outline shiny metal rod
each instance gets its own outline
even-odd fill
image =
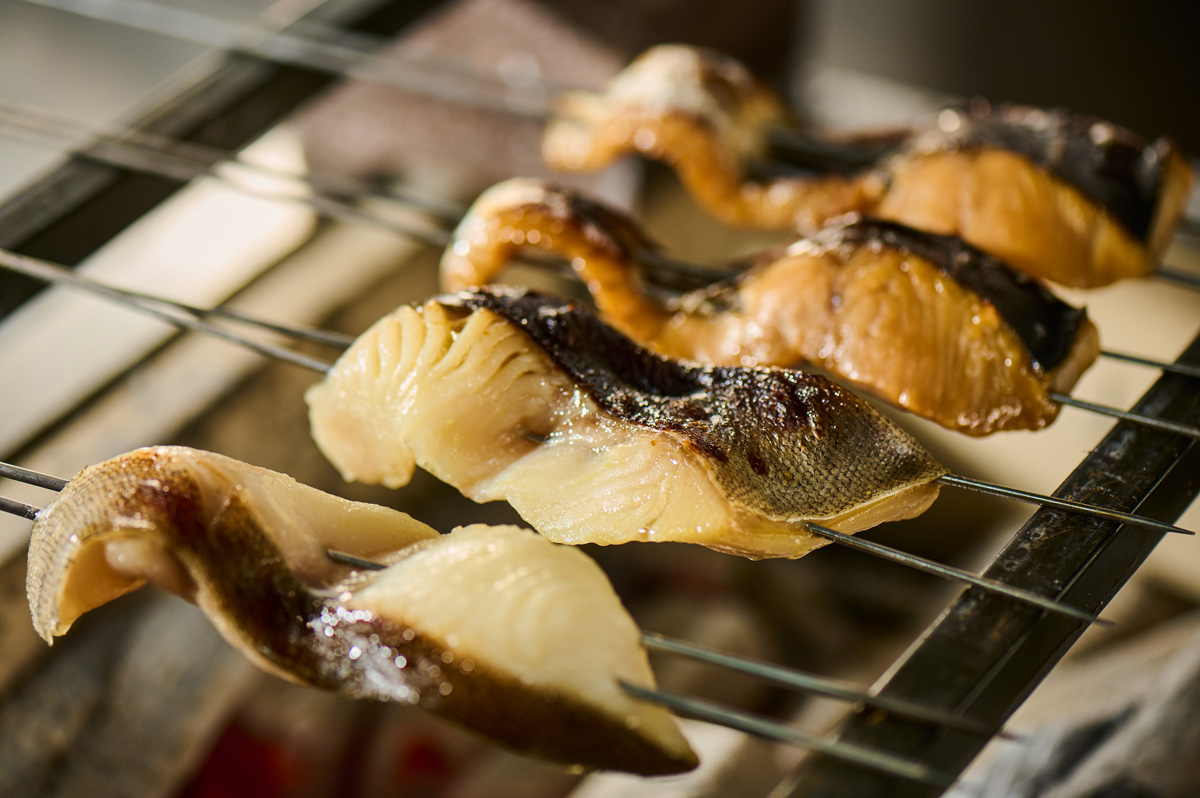
[[[6,513],[30,520],[36,520],[37,515],[42,509],[36,507],[9,499],[4,497],[0,497],[0,512]]]
[[[335,332],[295,325],[284,325],[260,319],[223,307],[203,308],[178,301],[114,286],[87,278],[61,265],[19,255],[0,249],[0,266],[24,275],[49,282],[69,285],[83,290],[147,309],[155,307],[176,311],[197,318],[216,317],[286,336],[294,340],[302,340],[343,349],[353,342],[354,337]]]
[[[432,222],[427,218],[430,214],[421,204],[407,209],[423,214],[420,218],[403,220],[387,217],[356,205],[352,202],[316,190],[319,184],[306,177],[259,167],[234,158],[215,163],[208,159],[198,159],[174,152],[166,152],[137,144],[130,140],[96,137],[92,144],[76,150],[78,156],[116,167],[184,182],[202,178],[214,180],[243,194],[270,200],[307,206],[324,217],[379,228],[411,240],[440,248],[445,246],[452,240],[442,215],[435,214]],[[270,176],[288,184],[277,188],[251,186],[221,170],[222,163],[236,165],[237,169]],[[0,115],[0,129],[13,130],[11,116]],[[394,203],[407,201],[394,197]]]
[[[1160,370],[1165,372],[1187,377],[1200,379],[1200,366],[1181,363],[1171,363],[1148,358],[1138,355],[1105,349],[1100,352],[1101,356],[1118,361]]]
[[[0,478],[8,478],[26,484],[57,492],[65,488],[70,481],[6,463],[0,462]]]
[[[11,137],[41,143],[48,139],[74,147],[80,155],[122,167],[178,179],[189,179],[203,174],[212,175],[220,165],[235,166],[239,173],[249,173],[292,184],[300,184],[332,201],[368,198],[387,202],[436,220],[441,227],[454,226],[466,209],[459,203],[348,177],[276,169],[242,159],[237,153],[126,127],[98,127],[80,119],[38,108],[0,100],[0,131]]]
[[[228,330],[185,312],[138,299],[115,291],[109,293],[99,288],[108,288],[92,281],[80,282],[70,282],[63,280],[63,284],[84,289],[112,297],[135,309],[178,327],[205,333],[266,356],[322,373],[329,371],[330,364],[287,348],[254,340]],[[0,249],[0,266],[33,276],[34,266],[47,263]]]
[[[675,654],[753,676],[780,686],[852,703],[858,703],[884,710],[916,720],[929,722],[948,728],[989,737],[995,733],[993,729],[960,716],[885,696],[875,695],[856,685],[790,668],[786,668],[722,652],[693,643],[674,639],[657,633],[642,632],[642,642],[649,649]]]
[[[1195,536],[1195,532],[1145,517],[1075,501],[1025,491],[980,480],[947,474],[938,479],[942,484],[1033,504],[1091,516],[1105,520],[1112,520],[1165,533],[1181,534]]]
[[[1153,275],[1172,283],[1184,287],[1196,290],[1200,290],[1200,274],[1198,274],[1162,264]]]
[[[1090,624],[1112,625],[1112,623],[1077,608],[1069,606],[1055,600],[994,579],[979,576],[968,571],[939,563],[880,544],[850,535],[813,523],[807,523],[807,528],[814,534],[835,543],[953,581],[957,581],[992,592],[997,593],[1041,609],[1069,616]]]
[[[1051,392],[1049,396],[1051,400],[1064,405],[1138,424],[1174,434],[1200,439],[1200,429],[1187,425],[1167,420],[1155,418],[1101,404],[1081,400],[1061,393]]]
[[[810,734],[801,730],[743,712],[729,709],[711,702],[621,682],[622,688],[635,697],[663,705],[678,713],[715,723],[772,740],[789,743],[858,765],[880,771],[909,780],[944,788],[954,783],[954,777],[936,771],[920,763],[851,743],[835,741]]]

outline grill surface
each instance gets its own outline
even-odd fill
[[[997,731],[1084,630],[1083,624],[974,589],[966,591],[925,631],[878,685],[880,693],[979,719]],[[107,167],[81,156],[69,161],[0,206],[0,247],[67,264],[76,264],[185,184]],[[985,575],[1053,597],[1091,612],[1101,611],[1161,539],[1158,534],[1041,509],[1014,535],[987,570]],[[222,65],[134,123],[134,128],[231,151],[244,145],[334,81],[331,76],[231,54]],[[1086,457],[1053,495],[1142,514],[1163,521],[1176,521],[1200,490],[1200,454],[1190,440],[1120,422]],[[910,757],[944,773],[960,774],[988,739],[863,709],[845,718],[836,736]],[[916,785],[819,755],[806,758],[788,784],[789,795],[936,795],[938,788]],[[375,35],[392,35],[437,3],[393,2],[367,12],[354,3],[331,3],[313,12],[307,19]],[[1135,409],[1148,415],[1200,426],[1200,396],[1187,378],[1163,376],[1140,400]],[[33,282],[0,271],[0,316],[11,311],[38,290]],[[1200,364],[1200,336],[1179,357],[1181,363]]]

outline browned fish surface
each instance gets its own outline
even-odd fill
[[[416,463],[477,501],[506,500],[539,532],[559,542],[607,544],[641,540],[691,542],[750,557],[798,557],[824,543],[805,529],[805,521],[816,521],[848,532],[920,513],[935,499],[942,468],[911,438],[850,393],[813,374],[762,368],[701,367],[672,362],[636,345],[574,303],[525,292],[497,289],[440,297],[417,307],[402,307],[363,333],[308,396],[313,434],[320,448],[348,479],[397,486],[408,482]]]
[[[1152,272],[1182,217],[1193,182],[1193,170],[1172,142],[1164,138],[1151,141],[1103,120],[1063,111],[973,102],[961,108],[946,109],[907,134],[871,167],[851,176],[753,178],[769,154],[771,134],[796,129],[779,100],[735,62],[706,51],[674,45],[649,50],[614,79],[604,95],[568,94],[545,134],[542,153],[552,168],[595,171],[628,151],[669,164],[709,212],[730,224],[760,228],[814,230],[833,218],[851,212],[892,220],[926,231],[957,236],[1032,275],[1077,287],[1093,287]]]
[[[1064,304],[1031,279],[955,239],[923,233],[888,222],[865,221],[834,227],[758,257],[753,267],[734,278],[667,303],[644,291],[634,259],[648,244],[630,220],[578,196],[529,180],[510,180],[484,192],[460,225],[442,261],[443,287],[454,290],[491,283],[520,248],[532,246],[563,255],[584,280],[604,318],[626,334],[663,355],[722,365],[818,366],[897,405],[953,429],[979,436],[1001,430],[1040,429],[1055,419],[1059,409],[1048,393],[1068,391],[1099,353],[1097,332],[1083,311]]]
[[[35,628],[48,641],[65,632],[81,614],[150,581],[199,605],[226,639],[259,666],[283,677],[353,697],[406,703],[426,708],[518,750],[580,765],[652,774],[679,772],[695,766],[696,759],[665,709],[628,697],[618,682],[654,686],[639,633],[600,569],[581,552],[552,544],[525,529],[473,525],[442,535],[400,512],[332,497],[282,475],[209,453],[174,446],[139,450],[83,470],[36,520],[29,552],[28,592]],[[328,548],[391,564],[382,571],[357,572],[328,558]]]

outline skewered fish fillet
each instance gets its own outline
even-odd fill
[[[443,535],[400,512],[326,495],[282,475],[220,456],[178,446],[137,450],[83,470],[37,518],[29,551],[28,594],[36,630],[50,643],[85,612],[150,581],[199,605],[226,639],[259,666],[286,678],[354,697],[418,704],[516,749],[571,763],[651,774],[680,772],[697,761],[666,710],[627,696],[618,681],[653,687],[653,678],[635,626],[599,568],[581,552],[554,545],[525,529],[472,525]],[[328,548],[392,563],[385,571],[357,572],[328,558]]]
[[[961,108],[943,110],[880,152],[874,166],[857,174],[757,179],[751,176],[768,156],[773,132],[795,128],[780,100],[736,62],[704,50],[672,45],[650,49],[615,78],[604,95],[573,93],[565,96],[543,139],[543,157],[555,169],[593,172],[629,151],[669,164],[703,206],[726,223],[756,228],[814,230],[835,217],[852,212],[892,220],[922,230],[959,237],[1027,273],[1067,285],[1091,288],[1153,271],[1182,217],[1193,182],[1192,169],[1173,143],[1163,137],[1152,142],[1105,121],[1064,111],[973,102]]]
[[[491,283],[519,249],[530,245],[565,256],[585,282],[604,318],[625,334],[665,356],[717,364],[791,366],[810,362],[895,404],[950,428],[976,435],[1015,429],[1040,429],[1055,419],[1059,409],[1048,393],[1068,391],[1099,353],[1098,334],[1084,312],[1062,303],[1033,280],[955,239],[922,233],[889,222],[865,221],[830,228],[759,256],[751,268],[728,280],[668,302],[651,297],[641,286],[634,257],[650,245],[632,221],[607,208],[533,180],[515,179],[496,185],[481,195],[460,224],[442,262],[443,287],[453,290]]]
[[[941,467],[911,438],[850,393],[815,375],[771,369],[704,367],[672,362],[638,346],[573,303],[521,291],[497,289],[435,298],[418,307],[402,307],[362,334],[307,397],[313,434],[320,448],[347,479],[396,486],[408,483],[416,463],[478,502],[505,499],[540,533],[558,542],[612,544],[638,540],[691,542],[749,557],[798,557],[824,543],[803,527],[809,519],[848,532],[921,513],[936,497]]]

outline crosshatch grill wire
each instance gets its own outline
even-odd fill
[[[938,660],[937,647],[965,632],[964,619],[987,617],[1009,634],[1004,651],[956,696],[953,709],[983,711],[1001,722],[1038,681],[1040,673],[1021,674],[1007,683],[1017,702],[1002,706],[993,694],[1019,653],[1042,653],[1035,670],[1048,669],[1083,630],[1082,623],[1038,614],[1036,609],[1016,609],[971,589],[962,594],[896,665],[882,687],[882,694],[899,696],[926,691],[937,695],[938,679],[913,677],[914,664]],[[1185,474],[1200,468],[1195,446],[1176,437],[1119,423],[1055,495],[1086,496],[1104,482],[1115,449],[1137,449],[1140,480],[1118,501],[1162,520],[1178,518],[1199,489]],[[1057,594],[1098,611],[1157,542],[1158,536],[1124,533],[1106,522],[1077,522],[1075,526],[1088,528],[1069,537],[1066,554],[1071,555],[1066,576],[1057,573],[1050,582],[1064,585]],[[217,116],[257,94],[279,93],[279,83],[305,83],[299,69],[260,64],[250,65],[235,58],[208,78],[142,119],[135,127],[150,132],[189,138],[205,115]],[[24,240],[69,223],[75,200],[101,195],[130,177],[110,167],[73,160],[0,208],[0,245],[19,249]],[[849,715],[837,737],[887,745],[884,749],[923,749],[925,761],[960,762],[955,774],[975,755],[959,736],[888,717],[880,734],[865,733],[861,717]],[[986,573],[1015,582],[1043,580],[1046,574],[1023,571],[1016,560],[1041,572],[1062,564],[1040,552],[1053,529],[1072,523],[1058,511],[1039,510],[1016,535]],[[891,782],[817,756],[812,757],[787,785],[797,795],[843,794],[849,783],[863,788],[862,795],[881,794]],[[1164,376],[1137,405],[1186,423],[1200,423],[1200,412],[1182,377]],[[240,129],[225,129],[223,140],[203,142],[233,150],[269,126],[298,100],[267,103],[259,117],[244,121]],[[425,8],[396,16],[394,3],[357,23],[379,36],[394,31]],[[151,192],[126,221],[114,220],[118,230],[173,190]],[[1200,364],[1200,336],[1179,359],[1182,363]],[[37,208],[37,201],[56,189],[66,193],[57,201]],[[329,82],[309,77],[304,89],[311,95]],[[942,790],[934,787],[915,788],[932,795]],[[937,703],[950,702],[943,689]],[[101,242],[91,241],[89,251]]]

